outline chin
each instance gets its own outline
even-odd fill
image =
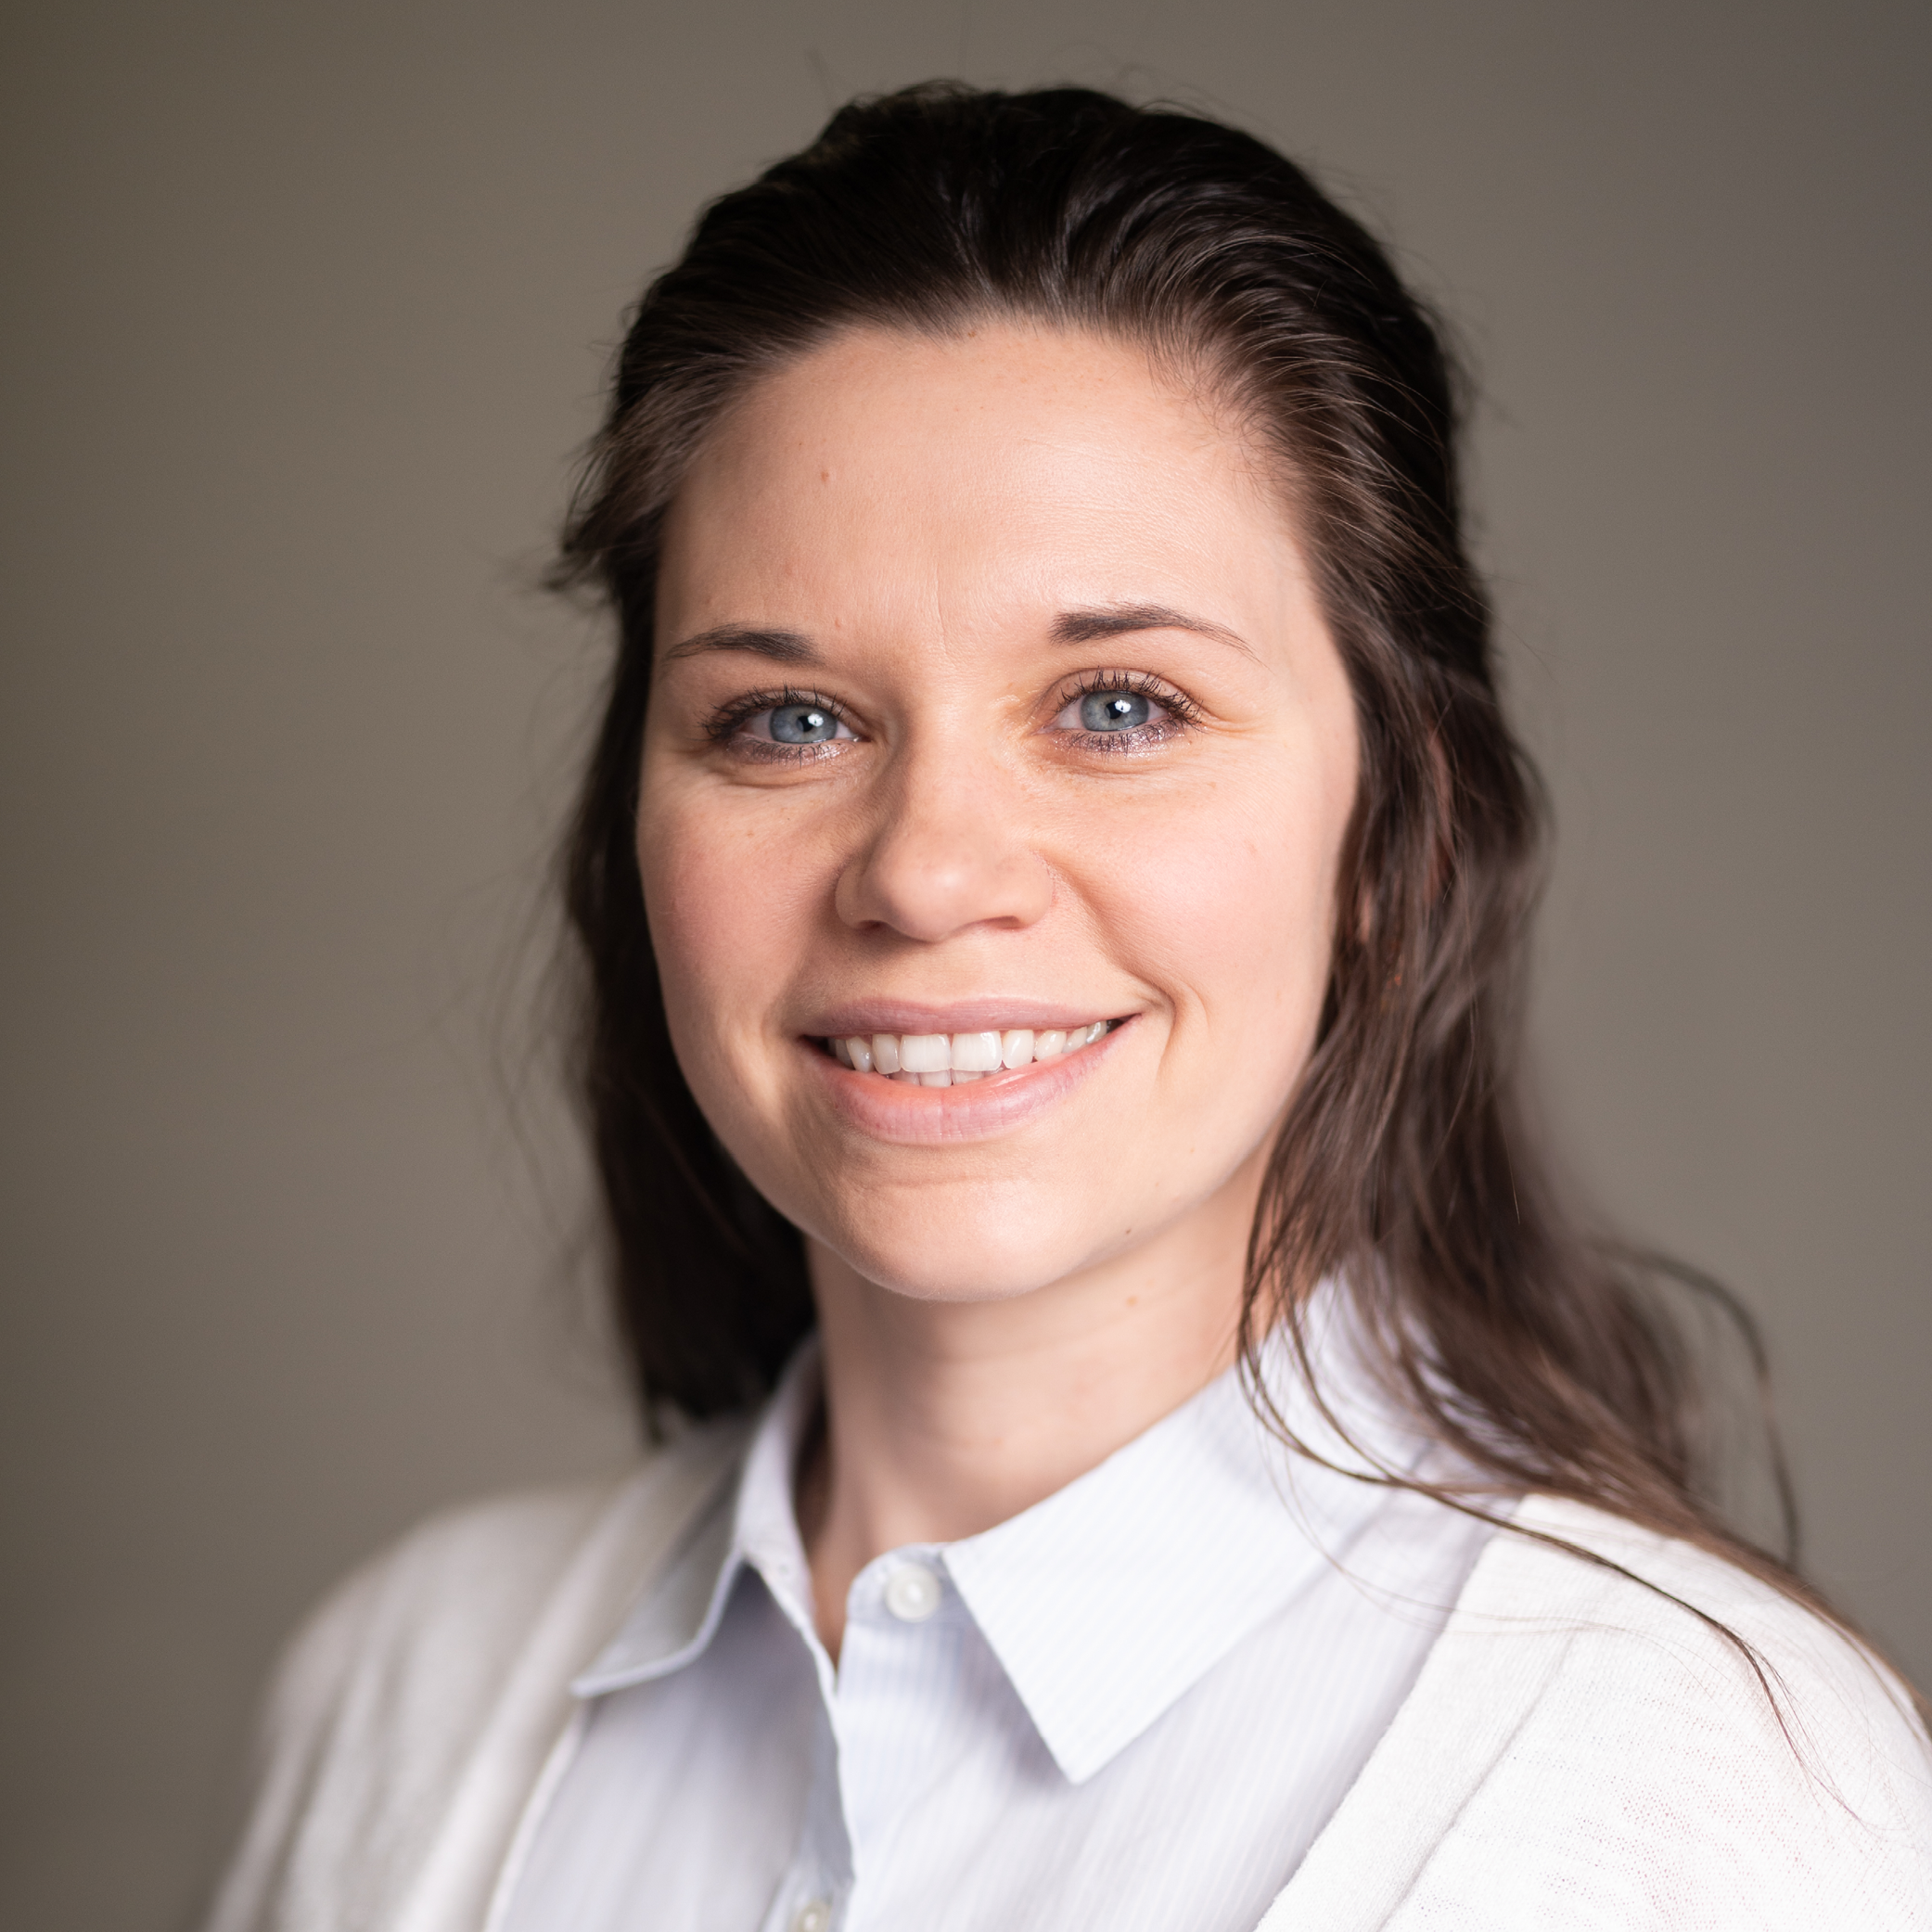
[[[821,1243],[864,1280],[911,1299],[952,1303],[1006,1300],[1027,1295],[1080,1270],[1095,1258],[1101,1242],[1068,1226],[1064,1215],[1014,1213],[1010,1204],[997,1215],[984,1212],[909,1214],[904,1230],[844,1225],[819,1235]]]

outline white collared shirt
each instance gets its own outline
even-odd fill
[[[852,1583],[838,1666],[814,1634],[809,1576],[793,1510],[795,1452],[820,1400],[817,1357],[810,1346],[792,1365],[753,1438],[740,1478],[575,1688],[582,1709],[552,1774],[509,1899],[503,1932],[877,1932],[1101,1927],[1119,1932],[1251,1932],[1338,1804],[1406,1695],[1490,1531],[1414,1494],[1363,1483],[1286,1452],[1257,1424],[1233,1371],[1074,1483],[991,1531],[949,1544],[903,1546],[871,1562]],[[1412,1466],[1420,1452],[1345,1389],[1350,1426]],[[1299,1434],[1348,1462],[1286,1376],[1275,1392]]]

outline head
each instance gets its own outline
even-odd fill
[[[1132,1274],[1187,1293],[1209,1273],[1236,1284],[1261,1165],[1315,1043],[1329,977],[1340,851],[1356,800],[1357,736],[1351,691],[1270,460],[1214,395],[1132,339],[984,313],[946,333],[852,326],[758,379],[705,437],[666,514],[656,591],[656,662],[640,762],[636,854],[664,1007],[680,1068],[723,1145],[766,1201],[867,1280],[924,1299],[1004,1299],[1071,1279],[1126,1249],[1144,1251]],[[907,1038],[978,1064],[893,1080],[887,1069]]]
[[[809,149],[715,204],[637,310],[566,541],[565,575],[596,582],[618,613],[620,654],[569,857],[569,909],[591,976],[582,1068],[614,1238],[620,1299],[645,1399],[707,1414],[755,1397],[812,1320],[800,1232],[889,1289],[937,1299],[1022,1294],[1195,1219],[1245,1252],[1245,1338],[1286,1324],[1322,1276],[1345,1280],[1401,1388],[1495,1472],[1655,1513],[1686,1485],[1674,1373],[1630,1294],[1566,1239],[1512,1122],[1510,1059],[1538,825],[1530,777],[1499,710],[1485,604],[1460,532],[1452,376],[1436,330],[1374,240],[1280,155],[1225,126],[1074,90],[1013,96],[932,86],[845,109]],[[959,1087],[914,1091],[837,1062],[842,1038],[975,1030],[1043,1033],[1112,1022],[1080,1056]]]

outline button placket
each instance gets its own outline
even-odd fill
[[[929,1546],[912,1545],[876,1558],[856,1580],[851,1593],[838,1695],[840,1786],[851,1858],[860,1870],[890,1858],[891,1832],[909,1798],[922,1785],[936,1742],[918,1714],[952,1673],[963,1606],[945,1574],[943,1553]],[[841,1923],[871,1926],[874,1913],[862,1884],[850,1899],[841,1899]]]

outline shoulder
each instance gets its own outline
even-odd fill
[[[1776,1780],[1793,1795],[1831,1788],[1854,1810],[1923,1811],[1932,1786],[1926,1740],[1905,1686],[1853,1637],[1799,1602],[1711,1552],[1645,1530],[1598,1510],[1539,1496],[1518,1511],[1516,1533],[1497,1537],[1458,1609],[1455,1625],[1467,1639],[1526,1626],[1533,1637],[1539,1706],[1555,1716],[1591,1708],[1601,1749],[1619,1737],[1634,1748],[1697,1753],[1715,1770],[1729,1751],[1743,1755],[1758,1780]]]
[[[480,1765],[504,1807],[519,1801],[569,1714],[569,1680],[595,1653],[639,1591],[719,1494],[742,1443],[742,1427],[731,1424],[690,1430],[630,1470],[595,1480],[501,1495],[443,1512],[415,1528],[338,1584],[291,1638],[274,1678],[264,1716],[251,1815],[211,1924],[220,1932],[269,1924],[288,1927],[386,1922]],[[481,1836],[515,1823],[493,1819]]]
[[[515,1639],[590,1529],[640,1474],[634,1469],[566,1485],[518,1491],[470,1501],[431,1516],[364,1561],[322,1599],[291,1639],[278,1689],[333,1672],[338,1665],[366,1655],[372,1644],[406,1649],[430,1638],[440,1649],[488,1651]]]
[[[418,1650],[431,1652],[449,1669],[467,1659],[488,1670],[517,1649],[560,1589],[574,1581],[577,1596],[626,1595],[662,1555],[734,1465],[744,1436],[743,1425],[735,1422],[687,1430],[625,1470],[576,1483],[512,1491],[459,1505],[432,1516],[361,1566],[325,1599],[291,1642],[282,1676],[301,1682],[331,1676],[346,1661],[395,1665]]]
[[[1677,1923],[1691,1923],[1689,1901],[1703,1900],[1710,1924],[1858,1923],[1868,1926],[1932,1926],[1932,1758],[1906,1687],[1854,1639],[1806,1606],[1712,1553],[1652,1534],[1593,1509],[1535,1498],[1519,1516],[1521,1529],[1574,1544],[1615,1567],[1591,1566],[1568,1552],[1518,1534],[1496,1540],[1497,1564],[1464,1628],[1527,1612],[1545,1619],[1544,1660],[1507,1783],[1522,1795],[1535,1780],[1553,1794],[1552,1830],[1567,1859],[1582,1857],[1637,1910],[1640,1898],[1670,1897]]]
[[[1269,1929],[1307,1925],[1524,1932],[1597,1926],[1623,1928],[1932,1927],[1932,1757],[1904,1686],[1842,1631],[1722,1558],[1579,1505],[1531,1497],[1486,1549],[1411,1696],[1307,1865]]]
[[[438,1730],[454,1727],[518,1647],[575,1553],[641,1473],[633,1469],[606,1478],[482,1498],[437,1513],[361,1563],[312,1609],[287,1644],[271,1685],[267,1719],[270,1746],[342,1721],[352,1684],[365,1684],[397,1729],[419,1735],[423,1719]]]

